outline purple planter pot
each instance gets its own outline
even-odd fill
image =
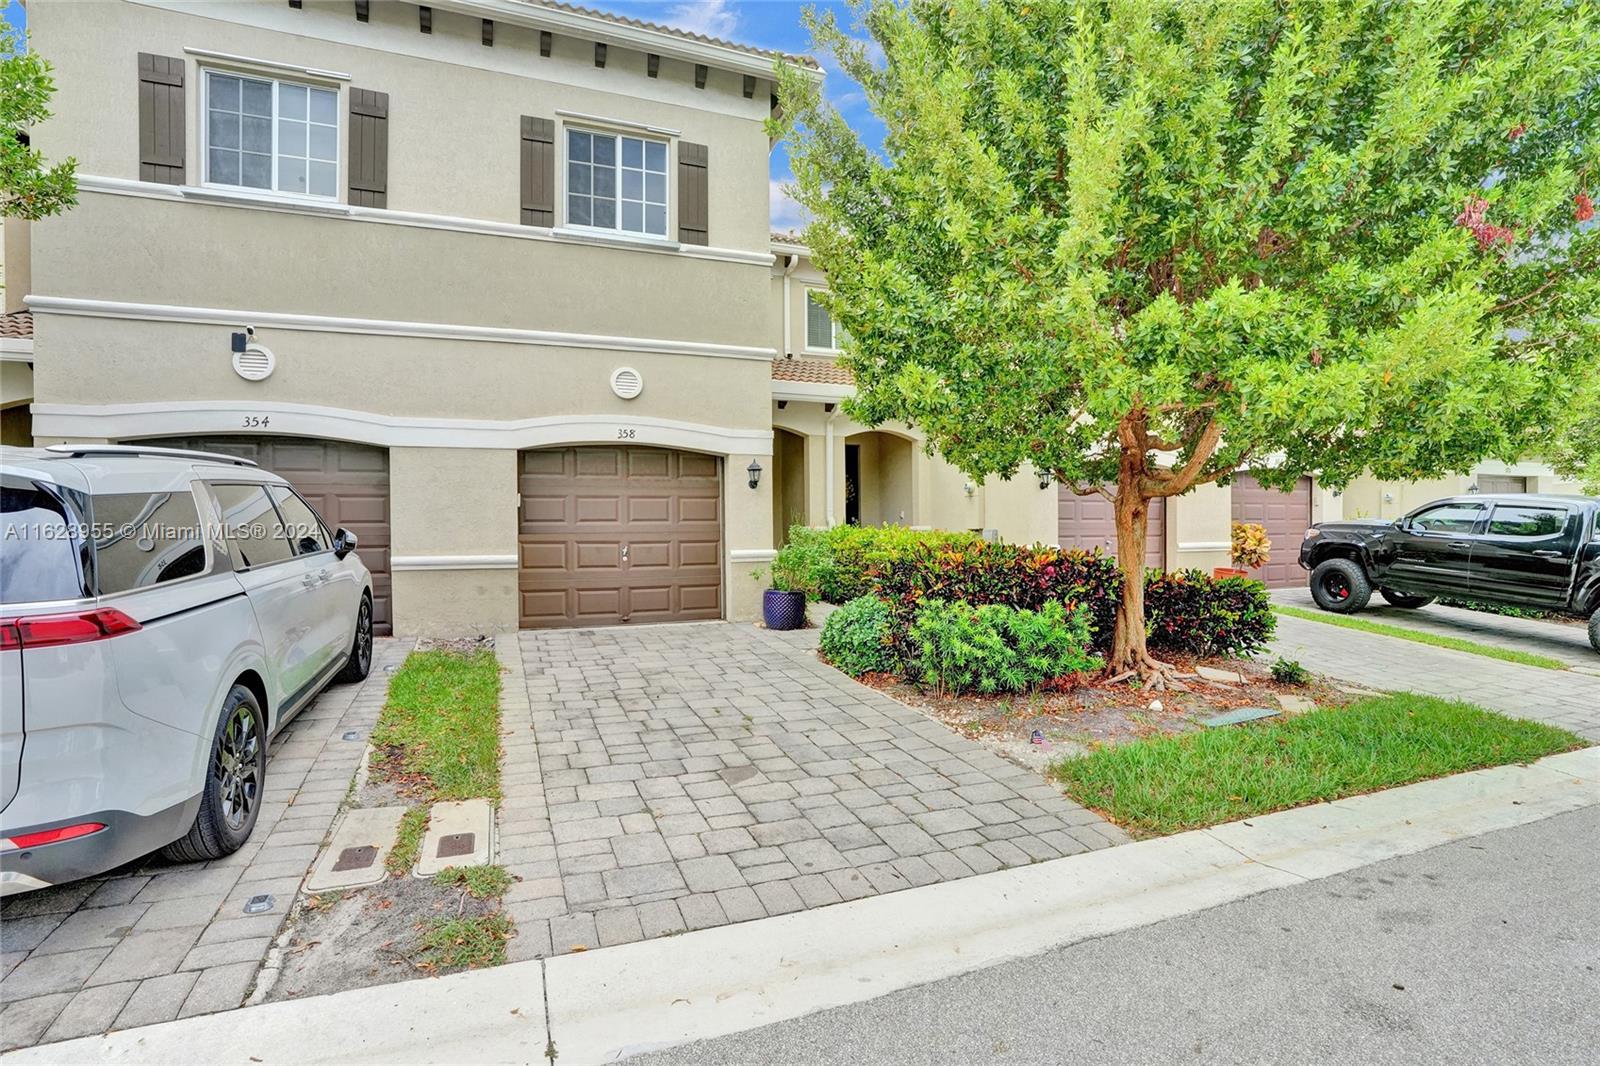
[[[772,630],[792,630],[802,628],[806,625],[805,598],[803,593],[767,589],[763,596],[763,614],[766,627]]]

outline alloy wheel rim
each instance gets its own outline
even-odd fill
[[[1350,596],[1350,590],[1348,582],[1341,575],[1331,574],[1324,577],[1323,582],[1324,591],[1335,599],[1344,600]]]
[[[241,704],[230,715],[218,745],[214,775],[217,782],[224,820],[231,830],[239,831],[247,824],[255,808],[259,796],[261,747],[255,717],[249,707]]]
[[[368,603],[363,601],[358,619],[358,623],[356,639],[357,649],[357,657],[362,670],[366,670],[370,663],[373,639],[372,630],[371,609]]]

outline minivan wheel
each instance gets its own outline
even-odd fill
[[[1380,593],[1387,602],[1395,607],[1407,609],[1416,609],[1426,606],[1434,601],[1435,597],[1427,596],[1412,595],[1387,588],[1380,588]]]
[[[1597,609],[1590,619],[1588,625],[1588,634],[1591,645],[1598,652],[1600,652],[1600,609]]]
[[[246,686],[235,684],[228,693],[212,743],[206,778],[196,819],[186,835],[163,849],[163,856],[183,863],[221,858],[239,849],[252,833],[262,801],[267,762],[267,749],[262,712],[255,696]]]
[[[1336,557],[1325,560],[1313,570],[1310,579],[1310,589],[1317,605],[1327,611],[1340,614],[1351,614],[1365,608],[1370,600],[1372,587],[1363,566],[1354,560]]]
[[[345,665],[334,680],[343,683],[354,683],[364,680],[370,671],[373,643],[372,602],[364,593],[358,613],[351,651]]]

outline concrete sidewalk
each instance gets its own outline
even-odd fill
[[[473,972],[246,1009],[11,1053],[3,1062],[80,1062],[539,1062],[549,1046],[561,1064],[613,1061],[628,1054],[711,1038],[848,1004],[1312,880],[1469,837],[1600,804],[1600,747],[1518,765],[1473,772],[1188,833],[740,925]]]

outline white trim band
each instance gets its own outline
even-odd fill
[[[771,361],[774,349],[656,338],[638,338],[458,324],[324,316],[244,309],[227,309],[100,300],[30,294],[25,300],[34,313],[119,319],[221,325],[237,329],[246,325],[304,331],[458,340],[649,353]]]
[[[298,73],[313,77],[350,82],[352,74],[276,61],[249,57],[205,49],[186,46],[182,50],[187,54],[200,58],[235,64],[242,66],[263,68],[278,71]]]
[[[33,338],[0,338],[0,361],[32,361],[34,349]]]
[[[775,400],[830,403],[841,401],[854,395],[856,391],[855,386],[829,383],[802,382],[774,379],[772,385],[772,395]]]
[[[387,447],[523,449],[581,444],[617,444],[651,445],[722,455],[771,456],[773,435],[769,429],[734,429],[653,417],[578,415],[502,420],[423,418],[384,415],[348,409],[261,400],[221,400],[93,405],[33,404],[33,434],[39,438],[98,438],[116,440],[182,434],[236,434],[269,436],[302,436],[358,442]],[[247,420],[271,420],[266,431],[245,429]]]
[[[777,553],[774,549],[734,549],[729,552],[729,558],[732,563],[771,562],[775,557]]]
[[[518,557],[514,554],[501,555],[431,555],[393,556],[390,561],[390,572],[411,571],[509,570],[517,569]]]
[[[1232,546],[1231,542],[1179,542],[1176,548],[1180,551],[1195,552],[1225,550],[1231,550]]]
[[[725,262],[771,267],[775,260],[771,252],[695,245],[681,245],[675,241],[641,239],[605,242],[552,227],[525,226],[518,223],[359,206],[331,201],[318,201],[275,194],[213,189],[200,186],[178,186],[80,173],[77,177],[79,191],[179,202],[202,202],[213,206],[314,215],[361,222],[497,236],[567,244],[614,245],[632,250]]]
[[[554,113],[561,117],[600,125],[653,133],[665,136],[676,137],[681,135],[681,130],[652,125],[624,119],[613,118],[565,109],[557,108]]]

